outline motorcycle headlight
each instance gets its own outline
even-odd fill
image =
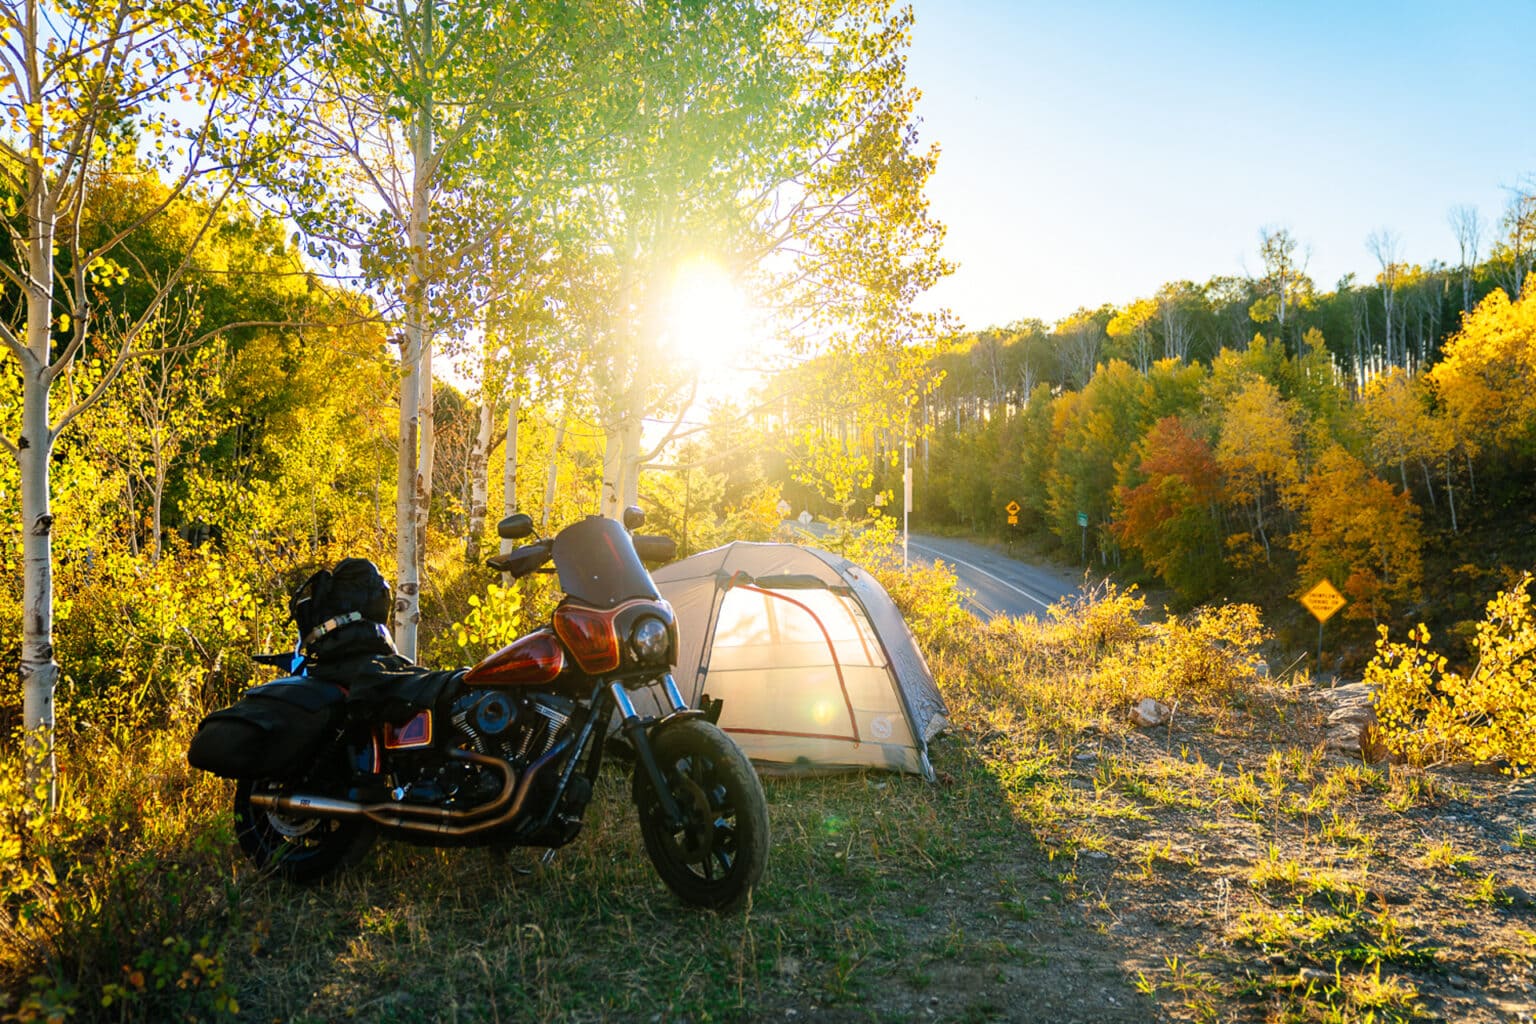
[[[669,631],[663,620],[653,617],[645,617],[636,623],[630,634],[630,646],[636,657],[643,664],[666,664],[669,651]]]

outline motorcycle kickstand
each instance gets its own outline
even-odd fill
[[[510,860],[513,847],[493,846],[488,848],[491,855],[499,865],[512,874],[522,877],[530,877],[533,873],[533,868],[505,863]]]

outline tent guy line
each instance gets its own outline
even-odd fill
[[[974,564],[916,543],[909,541],[909,547],[917,550],[929,552],[942,561],[948,561],[965,567],[1017,593],[1049,611],[1050,605],[1034,595],[1002,579]]]

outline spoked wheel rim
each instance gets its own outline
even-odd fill
[[[312,856],[324,847],[333,832],[337,831],[343,824],[339,820],[331,819],[292,817],[273,810],[254,807],[247,800],[242,808],[252,829],[265,847],[267,858],[271,864]],[[252,791],[278,791],[279,787],[257,785]]]
[[[715,726],[700,720],[687,720],[658,729],[652,744],[661,784],[678,808],[680,822],[670,821],[648,772],[637,769],[633,784],[645,849],[661,878],[685,904],[719,910],[741,905],[762,877],[768,854],[767,807],[759,780],[740,748]]]
[[[736,812],[730,801],[727,787],[717,778],[713,760],[698,754],[679,758],[667,767],[666,776],[673,796],[685,820],[681,828],[663,827],[661,835],[665,852],[676,863],[704,882],[717,882],[729,877],[735,865],[737,856]],[[665,818],[659,801],[655,801],[651,812],[663,823]]]
[[[243,851],[258,868],[276,873],[292,881],[313,882],[358,860],[372,842],[372,829],[359,822],[330,818],[298,817],[251,805],[250,797],[255,793],[282,791],[280,785],[271,782],[243,780],[237,784],[234,806],[237,838]]]

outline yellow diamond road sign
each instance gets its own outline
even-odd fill
[[[1301,597],[1301,603],[1317,618],[1320,623],[1324,622],[1334,614],[1346,603],[1345,599],[1329,581],[1325,578]]]
[[[1011,500],[1005,508],[1005,511],[1011,516],[1016,516],[1020,510],[1019,504],[1015,501]]]

